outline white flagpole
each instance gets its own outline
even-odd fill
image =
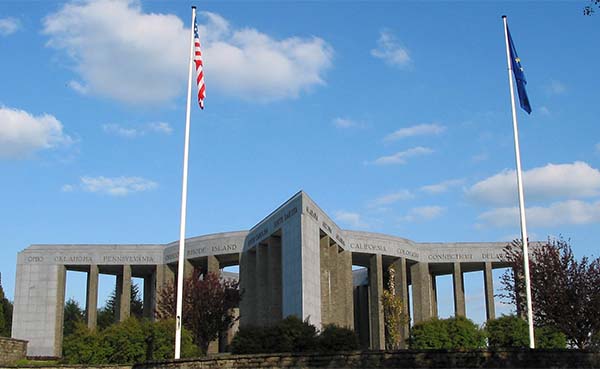
[[[533,321],[531,292],[529,266],[528,243],[528,239],[526,223],[523,186],[522,179],[522,175],[519,140],[513,81],[513,73],[508,36],[507,17],[503,16],[505,38],[509,81],[511,101],[513,126],[515,150],[517,173],[517,180],[519,200],[520,218],[523,252],[523,257],[526,291],[527,313],[527,317],[529,329],[529,338],[530,348],[535,348]]]
[[[192,6],[192,20],[191,31],[190,50],[189,69],[187,94],[186,117],[184,153],[182,187],[181,210],[179,246],[178,267],[177,290],[176,315],[175,348],[174,359],[179,359],[181,350],[182,307],[185,252],[185,236],[186,216],[187,194],[188,161],[190,128],[190,108],[191,102],[192,74],[193,70],[192,66],[194,53],[194,23],[196,12],[195,6]]]

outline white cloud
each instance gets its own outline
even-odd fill
[[[355,212],[341,211],[336,211],[334,214],[335,219],[340,222],[356,228],[366,228],[369,226],[363,220],[360,214]]]
[[[83,82],[69,82],[70,87],[79,92],[103,96],[129,103],[144,103],[149,104],[171,100],[181,92],[187,76],[186,62],[188,58],[189,32],[180,18],[172,14],[144,13],[140,1],[89,0],[71,2],[44,19],[43,33],[49,36],[48,46],[64,51],[74,65],[74,70]],[[294,97],[316,85],[324,85],[323,72],[330,67],[333,54],[332,48],[324,41],[318,37],[307,38],[291,37],[279,40],[252,28],[235,29],[222,17],[213,13],[201,13],[208,22],[204,25],[199,25],[202,42],[208,97],[211,90],[253,101],[268,101]]]
[[[66,184],[62,186],[61,189],[62,192],[73,192],[75,190],[75,186],[68,184]]]
[[[0,158],[16,158],[28,156],[39,150],[55,148],[68,145],[74,141],[63,132],[63,126],[59,120],[52,115],[46,114],[35,116],[25,111],[0,106]]]
[[[80,186],[82,190],[89,192],[102,193],[114,196],[124,196],[132,193],[146,191],[154,189],[158,187],[157,183],[141,177],[103,177],[105,176],[93,177],[86,176],[81,178]],[[71,191],[74,187],[70,185],[66,185],[62,187],[71,186]]]
[[[552,80],[546,87],[547,92],[550,94],[555,95],[559,95],[565,93],[567,89],[565,85],[561,82],[556,80]]]
[[[0,36],[7,36],[12,34],[16,32],[20,27],[20,22],[16,19],[11,17],[8,17],[4,18],[0,18]]]
[[[556,202],[546,207],[542,206],[537,206],[526,208],[526,217],[528,225],[534,226],[545,227],[564,225],[580,225],[600,222],[600,201],[592,202],[586,202],[579,200],[569,200],[561,202]],[[519,212],[517,207],[503,207],[484,212],[478,218],[484,226],[503,227],[518,227],[519,221]]]
[[[600,171],[583,162],[575,162],[571,164],[548,164],[543,167],[534,168],[523,173],[523,182],[527,201],[557,200],[559,198],[580,198],[600,195]],[[517,199],[516,180],[515,170],[505,170],[477,183],[467,190],[466,195],[473,200],[494,205],[507,205],[516,203]]]
[[[77,81],[73,80],[72,80],[68,82],[68,86],[75,91],[83,95],[89,94],[88,93],[89,91],[89,87],[86,85],[84,85]]]
[[[401,217],[401,221],[425,221],[434,219],[438,217],[443,214],[446,209],[445,207],[437,206],[424,206],[422,207],[418,207],[412,208],[406,216]]]
[[[435,124],[422,124],[409,127],[402,128],[388,135],[383,139],[386,141],[392,141],[404,138],[420,135],[437,135],[445,131],[446,127],[433,123]]]
[[[378,207],[392,204],[399,201],[406,200],[410,199],[414,197],[410,191],[405,189],[381,196],[369,202],[368,207]]]
[[[154,123],[149,123],[147,126],[149,130],[155,132],[169,135],[170,134],[171,134],[173,130],[171,126],[168,123],[164,122],[152,122]]]
[[[442,193],[448,191],[450,188],[458,186],[464,183],[464,179],[452,179],[450,180],[446,180],[435,184],[423,186],[419,189],[422,191],[432,194]]]
[[[371,55],[375,57],[383,60],[388,64],[393,66],[404,67],[408,66],[410,64],[411,60],[408,50],[400,45],[393,34],[389,30],[380,31],[380,35],[377,41],[377,48],[371,50]]]
[[[540,108],[538,109],[541,114],[547,116],[551,116],[552,114],[548,107],[544,106],[540,106]]]
[[[343,129],[350,128],[355,128],[360,127],[363,125],[362,124],[354,120],[339,117],[334,119],[333,118],[332,124],[337,128]]]
[[[482,153],[471,156],[471,160],[472,162],[477,163],[487,160],[489,157],[490,156],[486,153]]]
[[[383,156],[378,158],[371,163],[379,165],[405,164],[407,159],[411,157],[425,155],[430,154],[434,152],[432,149],[425,147],[418,146],[404,151],[398,152],[392,155],[388,156]]]
[[[125,138],[134,138],[145,135],[150,132],[155,133],[166,134],[168,135],[172,133],[172,128],[168,123],[162,122],[152,122],[136,127],[128,127],[117,124],[107,124],[101,125],[105,133],[111,134]]]

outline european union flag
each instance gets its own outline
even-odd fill
[[[518,57],[510,32],[507,25],[507,30],[512,68],[516,81],[520,105],[527,113],[531,114],[531,108],[528,96],[525,87],[527,83],[524,73],[524,70],[521,64],[520,58]]]

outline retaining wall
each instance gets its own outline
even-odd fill
[[[0,337],[0,365],[11,364],[26,357],[27,341],[9,338],[4,337]]]

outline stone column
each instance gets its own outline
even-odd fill
[[[123,265],[123,269],[122,274],[117,275],[117,294],[116,292],[117,300],[117,307],[116,311],[117,315],[117,321],[123,321],[127,319],[130,315],[131,287],[131,265]]]
[[[184,262],[184,279],[192,276],[194,271],[194,266],[189,260],[185,259]]]
[[[207,260],[206,273],[213,273],[220,277],[220,263],[216,256],[211,255],[207,256]],[[220,349],[219,348],[219,337],[209,343],[207,353],[212,354],[219,353]],[[223,334],[221,332],[220,336]],[[222,347],[225,348],[225,346]]]
[[[487,320],[495,319],[494,289],[493,284],[492,262],[485,262],[484,269],[484,286],[486,306],[486,314]]]
[[[66,267],[63,265],[58,265],[57,268],[56,302],[55,329],[55,339],[54,343],[55,353],[58,356],[62,356],[62,346],[63,336],[64,316],[65,296],[66,282]]]
[[[371,334],[370,338],[371,349],[378,350],[385,349],[385,332],[383,310],[381,299],[383,292],[383,281],[382,258],[381,254],[371,255],[369,261],[369,266],[368,270],[369,274],[369,305],[370,327]]]
[[[437,282],[436,277],[434,274],[430,274],[431,286],[431,311],[432,317],[436,317],[438,316],[437,295]]]
[[[240,326],[256,326],[256,265],[256,254],[255,250],[248,250],[242,254],[240,263],[241,281],[241,287],[243,291],[243,296],[240,309]]]
[[[431,275],[429,272],[429,268],[428,263],[424,262],[418,262],[410,267],[413,297],[413,316],[415,324],[432,318],[432,306]]]
[[[281,238],[277,237],[270,237],[268,241],[268,263],[269,269],[268,273],[269,277],[269,288],[268,292],[269,306],[269,314],[272,325],[282,319],[282,278],[281,255]]]
[[[454,262],[453,265],[453,287],[455,316],[466,316],[465,298],[464,287],[464,279],[462,271],[460,262]]]
[[[86,309],[87,325],[89,329],[95,329],[97,325],[97,312],[98,290],[98,286],[99,270],[97,265],[91,264],[87,276],[86,301]]]
[[[407,341],[409,337],[409,321],[410,317],[408,307],[408,284],[407,277],[406,258],[398,258],[392,263],[395,273],[394,283],[396,296],[400,297],[402,304],[402,313],[406,320],[406,322],[401,328],[401,337],[402,339],[400,348],[407,348]]]
[[[212,273],[214,273],[218,275],[220,274],[220,263],[217,257],[210,255],[212,256],[207,256],[207,272]]]
[[[267,245],[263,244],[258,244],[256,247],[257,250],[256,255],[256,289],[255,287],[256,295],[256,324],[263,326],[269,323],[267,300],[268,296],[267,290],[268,288],[268,258]]]
[[[143,304],[143,316],[149,319],[153,319],[154,315],[154,302],[156,286],[156,273],[155,271],[148,275],[144,276],[143,281],[144,279]]]
[[[354,301],[353,297],[354,291],[352,269],[352,252],[344,250],[339,255],[338,259],[340,268],[340,277],[342,281],[340,285],[340,289],[344,295],[343,303],[345,307],[345,322],[343,325],[351,329],[354,329]]]
[[[332,323],[330,315],[330,312],[332,308],[332,284],[329,247],[330,240],[330,236],[325,236],[320,239],[320,276],[321,284],[320,282],[321,290],[321,321],[323,325]]]

